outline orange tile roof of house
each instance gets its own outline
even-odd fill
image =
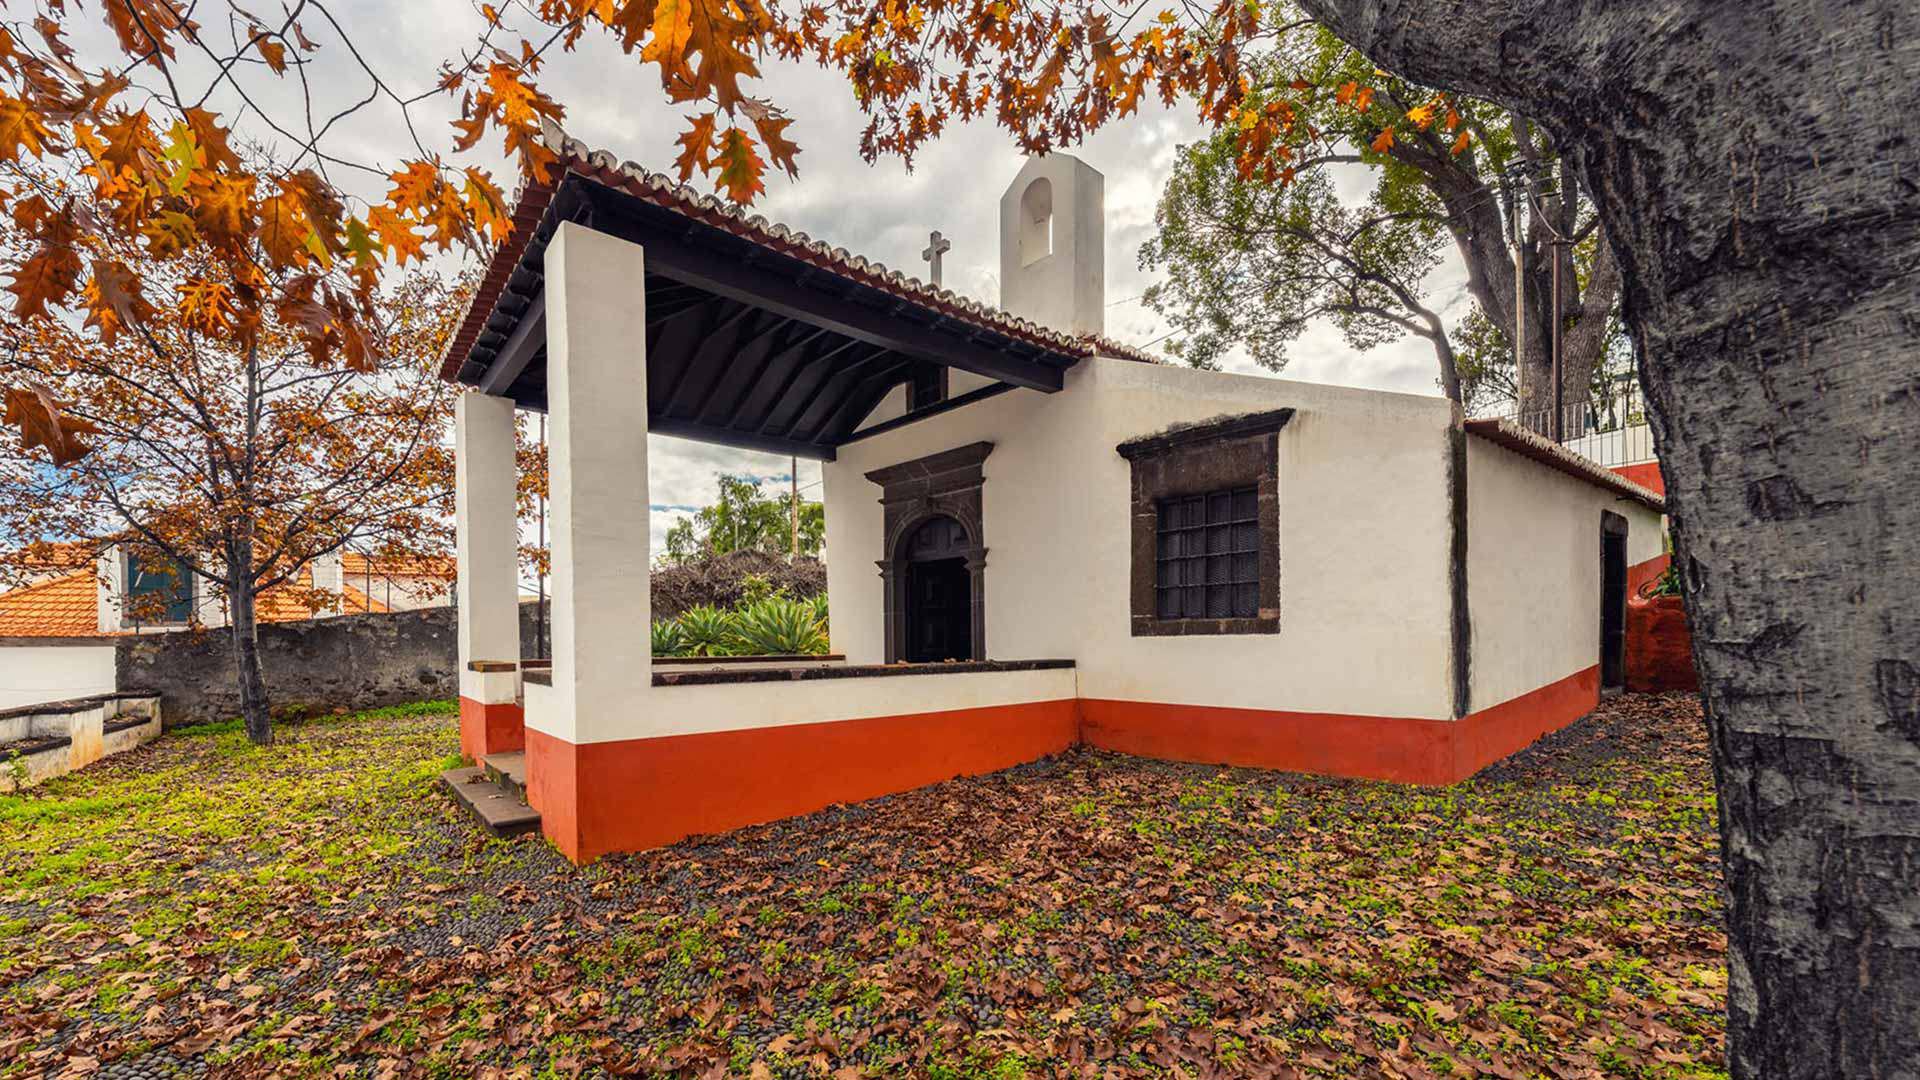
[[[73,636],[100,636],[98,613],[98,581],[90,571],[80,571],[0,594],[0,636],[62,637]]]
[[[345,584],[342,591],[342,611],[347,614],[372,613],[385,613],[390,610],[387,604],[371,598],[361,590],[351,584]]]
[[[456,573],[456,560],[449,556],[387,556],[373,557],[357,552],[347,552],[342,556],[343,573],[349,577],[363,576],[370,573],[375,576],[416,576],[452,579]]]

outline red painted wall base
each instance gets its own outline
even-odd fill
[[[1074,744],[1078,726],[1075,699],[854,720],[574,745],[534,729],[527,732],[528,800],[542,815],[542,831],[571,861],[584,862],[610,852],[644,850],[698,834],[710,834],[921,787],[957,776],[992,772],[1065,750]]]
[[[1598,665],[1456,721],[1243,709],[1115,700],[1081,699],[577,745],[524,727],[519,706],[487,706],[462,698],[462,747],[469,756],[526,746],[529,802],[542,814],[542,830],[568,858],[580,863],[614,851],[634,851],[911,789],[958,776],[996,771],[1065,750],[1076,743],[1156,758],[1434,785],[1455,783],[1589,713],[1599,701]],[[1665,568],[1665,555],[1629,569],[1632,590]]]
[[[486,704],[465,696],[459,698],[461,755],[477,763],[483,755],[523,750],[525,746],[525,726],[522,706],[516,703]]]
[[[1089,699],[1082,699],[1082,741],[1091,746],[1148,757],[1433,785],[1454,783],[1587,714],[1598,703],[1598,666],[1457,721],[1276,711]]]

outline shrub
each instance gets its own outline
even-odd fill
[[[1677,596],[1681,594],[1677,563],[1671,562],[1657,579],[1642,586],[1640,590],[1642,596],[1650,598],[1654,597]]]
[[[687,610],[678,620],[678,626],[685,645],[683,655],[700,656],[715,656],[730,655],[733,651],[736,617],[730,612],[722,611],[710,605],[703,604]]]
[[[733,645],[736,653],[744,655],[817,654],[826,652],[828,644],[824,628],[816,616],[814,603],[779,597],[770,597],[742,608],[735,620]]]
[[[809,599],[826,591],[825,565],[818,559],[804,557],[790,562],[783,556],[754,551],[740,551],[655,566],[651,576],[652,614],[658,618],[676,618],[696,606],[707,605],[724,610],[777,593],[798,599]],[[751,582],[755,577],[765,584]]]
[[[653,621],[651,629],[651,655],[658,657],[670,657],[686,655],[687,643],[685,635],[677,621],[668,619]]]

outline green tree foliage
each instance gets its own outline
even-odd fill
[[[1526,396],[1522,409],[1541,408],[1550,397],[1553,262],[1560,261],[1564,385],[1585,388],[1618,337],[1618,269],[1597,235],[1595,214],[1550,139],[1524,119],[1495,104],[1457,98],[1377,73],[1370,63],[1317,25],[1287,28],[1274,52],[1251,64],[1256,97],[1288,98],[1302,113],[1293,165],[1273,176],[1244,170],[1237,131],[1223,130],[1183,150],[1156,211],[1159,234],[1142,248],[1141,264],[1165,277],[1146,296],[1180,334],[1172,349],[1197,367],[1215,367],[1224,352],[1240,345],[1269,370],[1284,368],[1290,344],[1317,319],[1331,319],[1355,348],[1365,349],[1413,334],[1433,344],[1443,391],[1466,404]],[[1451,326],[1429,296],[1429,276],[1452,248],[1464,263],[1478,318]],[[1517,214],[1525,257],[1525,374],[1514,363],[1515,269],[1510,239]],[[1297,99],[1301,82],[1342,87],[1339,93]],[[1350,182],[1365,178],[1372,186],[1355,198]]]
[[[716,501],[670,527],[665,538],[665,560],[676,563],[695,558],[745,550],[784,555],[793,550],[792,512],[787,491],[764,492],[758,479],[724,474],[718,480]],[[801,500],[798,515],[798,554],[816,558],[823,548],[825,520],[823,505],[816,501]]]

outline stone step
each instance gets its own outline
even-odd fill
[[[517,793],[488,778],[486,771],[479,767],[461,767],[442,772],[440,779],[451,795],[496,836],[507,837],[538,830],[541,816],[523,801]]]
[[[524,752],[515,751],[485,755],[480,763],[488,779],[504,788],[522,801],[526,801],[526,756]]]

